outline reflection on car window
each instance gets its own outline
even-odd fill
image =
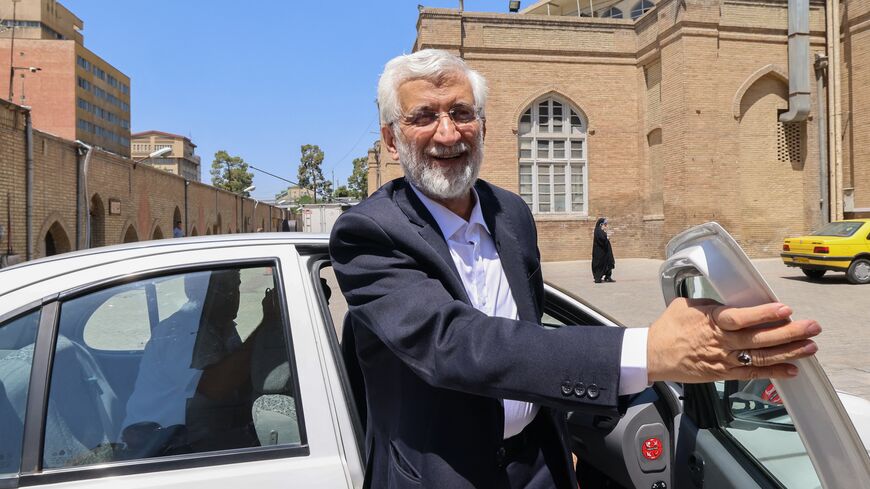
[[[847,237],[852,236],[863,224],[863,222],[847,222],[832,222],[827,224],[817,231],[813,232],[812,235],[817,236],[824,236]]]
[[[748,381],[737,381],[715,382],[716,391],[727,415],[721,422],[726,432],[730,434],[733,440],[741,445],[786,488],[818,488],[820,484],[807,452],[775,387],[769,379],[756,379]]]
[[[34,344],[38,328],[39,312],[36,311],[0,324],[0,477],[17,474],[20,468],[23,433],[23,428],[33,355]]]
[[[60,468],[135,459],[301,442],[289,349],[272,267],[248,267],[193,272],[142,280],[79,297],[62,304],[49,394],[43,464],[45,468]],[[122,318],[135,318],[133,327]]]
[[[150,337],[150,323],[148,315],[148,307],[145,288],[128,286],[113,289],[110,297],[108,291],[101,294],[102,302],[89,318],[84,328],[84,341],[91,348],[102,350],[142,350]]]

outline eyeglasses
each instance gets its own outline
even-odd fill
[[[446,112],[441,112],[428,109],[421,109],[402,116],[402,122],[406,125],[421,128],[428,128],[438,122],[444,115],[448,116],[457,128],[462,128],[473,123],[481,118],[473,107],[464,104],[460,104],[453,107]]]

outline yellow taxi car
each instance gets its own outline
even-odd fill
[[[870,219],[856,219],[831,222],[809,235],[784,239],[781,256],[786,266],[799,267],[807,277],[815,279],[821,278],[828,270],[845,272],[849,281],[856,284],[870,284]]]

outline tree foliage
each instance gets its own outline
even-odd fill
[[[212,185],[249,198],[249,192],[242,191],[251,185],[253,180],[253,174],[248,171],[248,165],[240,156],[231,156],[226,150],[219,150],[215,154],[211,169]]]
[[[324,157],[324,152],[320,149],[318,145],[306,145],[301,146],[301,156],[297,179],[300,187],[315,190],[316,195],[327,197],[331,195],[332,189],[332,182],[325,179],[322,172],[322,164]]]
[[[361,199],[367,197],[368,187],[367,176],[368,178],[368,161],[367,157],[360,157],[353,160],[353,169],[351,174],[347,181],[348,190],[353,198]]]
[[[350,197],[352,197],[351,191],[345,185],[341,185],[336,188],[334,195],[335,198]]]

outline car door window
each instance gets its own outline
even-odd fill
[[[195,271],[151,278],[103,289],[62,303],[51,378],[46,419],[43,468],[59,468],[128,460],[275,445],[300,445],[303,441],[295,377],[288,341],[289,329],[283,317],[273,266],[253,266]]]
[[[717,414],[719,428],[729,435],[723,439],[745,451],[748,455],[786,488],[816,488],[821,486],[806,449],[776,389],[770,379],[760,378],[747,381],[725,381],[713,383],[714,389],[693,389],[689,395],[705,396],[711,392],[717,393],[713,403],[719,406]],[[722,300],[704,276],[689,277],[683,284],[683,296],[696,299]]]
[[[0,324],[0,480],[5,476],[18,474],[20,466],[24,420],[33,358],[33,352],[39,320],[39,312],[35,311]]]

